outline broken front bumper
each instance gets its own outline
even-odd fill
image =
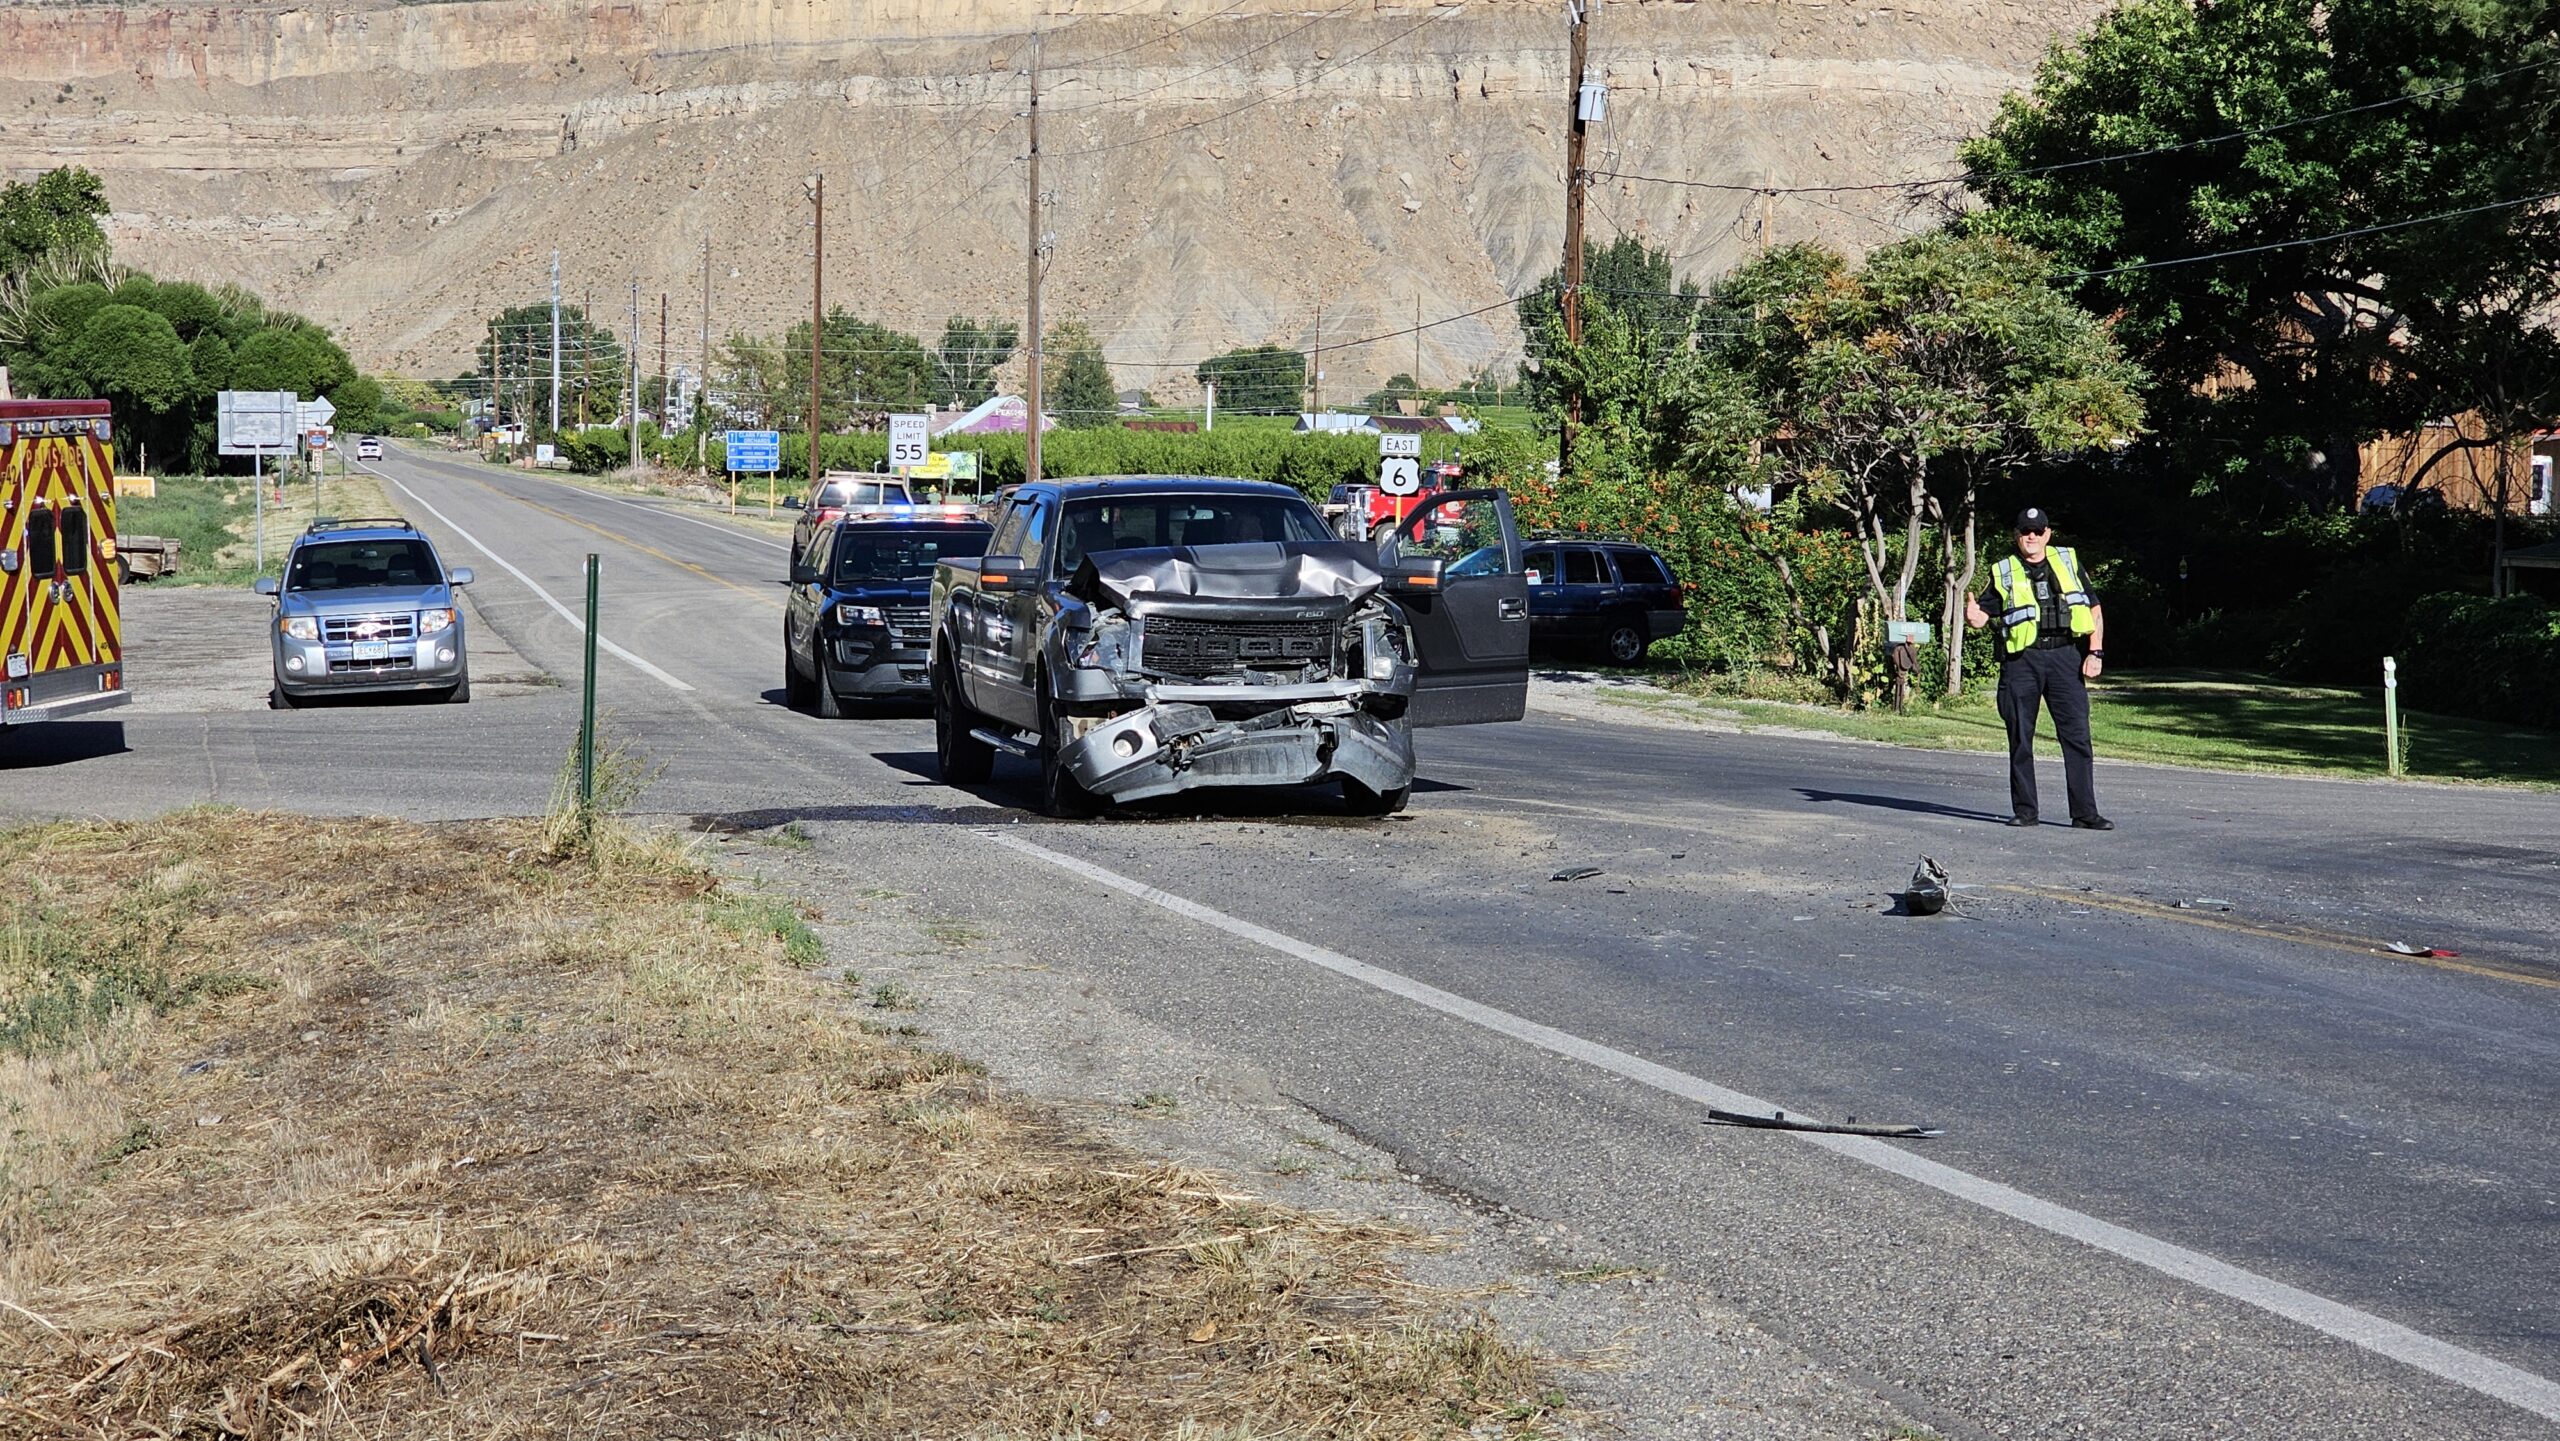
[[[1347,778],[1381,794],[1410,786],[1415,765],[1410,731],[1404,720],[1383,720],[1344,701],[1333,699],[1275,709],[1246,719],[1220,720],[1207,705],[1172,699],[1106,719],[1060,749],[1059,761],[1089,792],[1114,800],[1135,800],[1209,786],[1284,786]]]

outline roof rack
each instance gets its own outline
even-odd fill
[[[387,528],[414,529],[406,519],[398,516],[344,518],[323,516],[314,519],[306,528],[305,535],[329,530]]]
[[[1634,536],[1622,533],[1552,529],[1538,529],[1524,532],[1520,538],[1525,542],[1553,542],[1558,541],[1637,544],[1645,544]]]

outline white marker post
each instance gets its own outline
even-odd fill
[[[2396,658],[2386,656],[2383,661],[2384,708],[2386,728],[2387,774],[2397,779],[2403,775],[2402,748],[2397,702]]]

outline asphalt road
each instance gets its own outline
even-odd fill
[[[380,705],[149,715],[12,736],[0,753],[0,814],[145,814],[196,801],[445,818],[541,809],[574,729],[583,556],[603,556],[607,727],[661,768],[641,808],[756,827],[801,820],[848,884],[905,889],[1064,969],[1124,1013],[1203,1042],[1470,1203],[1562,1219],[1895,1395],[1945,1434],[2436,1438],[2547,1435],[2560,1423],[2560,1066],[2560,800],[2545,794],[2100,766],[2101,799],[2118,832],[2008,831],[1997,759],[1536,716],[1520,725],[1428,733],[1411,814],[1356,822],[1323,797],[1241,797],[1092,825],[1054,825],[1026,813],[1028,769],[1008,760],[974,793],[938,784],[928,718],[909,712],[822,723],[779,704],[782,544],[689,509],[400,450],[382,468],[395,500],[478,575],[478,612],[564,685],[454,709]],[[1939,1124],[1940,1140],[1817,1146],[1787,1135],[1703,1128],[1701,1098],[1738,1093],[1808,1115]],[[1889,897],[1925,853],[1954,872],[1960,915],[1895,916]],[[2376,952],[2387,939],[2461,952],[2413,961]],[[153,684],[138,640],[132,682]]]

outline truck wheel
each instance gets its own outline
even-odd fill
[[[946,665],[936,665],[933,676],[934,711],[938,767],[945,784],[971,785],[985,782],[991,776],[995,748],[969,734],[975,717],[961,702]]]
[[[272,686],[270,696],[270,708],[277,710],[288,710],[297,708],[299,702],[284,686],[279,678]]]
[[[1649,639],[1643,622],[1631,617],[1618,617],[1610,620],[1604,632],[1601,649],[1607,660],[1620,665],[1634,665],[1642,662],[1649,646]]]
[[[1060,761],[1061,742],[1067,730],[1065,712],[1051,701],[1044,677],[1039,692],[1039,712],[1043,722],[1039,743],[1039,810],[1052,818],[1073,819],[1089,817],[1099,809],[1100,800],[1087,790]]]
[[[440,698],[443,703],[454,704],[469,704],[471,697],[471,685],[466,662],[460,678],[454,685],[444,692]]]
[[[1380,817],[1401,813],[1405,810],[1410,796],[1410,784],[1381,793],[1350,777],[1344,777],[1340,783],[1344,804],[1353,815]]]

